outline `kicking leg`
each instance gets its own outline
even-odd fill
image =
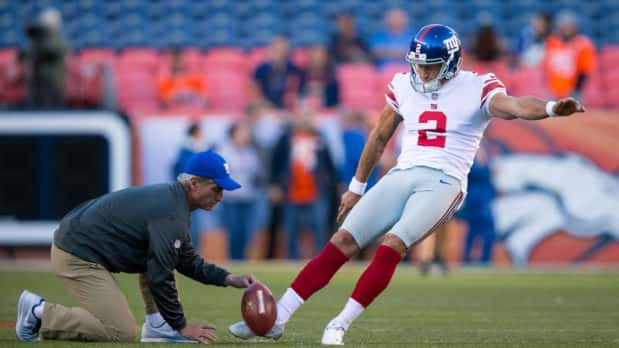
[[[379,247],[371,263],[360,277],[352,294],[345,306],[338,316],[331,321],[325,329],[321,343],[328,345],[339,345],[343,344],[343,337],[345,332],[353,321],[361,314],[388,285],[394,273],[397,266],[407,250],[405,243],[399,237],[392,234],[387,234],[384,241]]]
[[[330,280],[339,269],[345,263],[360,250],[353,237],[350,233],[342,229],[335,234],[319,254],[308,263],[304,267],[278,302],[277,305],[277,317],[273,329],[265,336],[276,340],[280,338],[283,333],[284,326],[299,307],[313,294],[327,285]],[[230,325],[229,329],[230,333],[239,338],[243,339],[247,339],[255,336],[243,321]]]

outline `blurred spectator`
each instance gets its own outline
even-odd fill
[[[299,258],[298,245],[298,236],[305,226],[309,227],[314,236],[314,247],[315,253],[325,245],[327,234],[327,221],[329,202],[326,194],[334,190],[335,174],[335,168],[331,157],[324,140],[307,115],[301,115],[284,133],[274,149],[270,182],[272,186],[271,193],[275,200],[280,200],[285,203],[284,224],[287,233],[289,258],[294,259]]]
[[[385,16],[385,23],[386,27],[384,31],[379,32],[372,37],[369,44],[372,53],[379,69],[390,63],[402,64],[405,56],[409,49],[411,39],[414,33],[408,28],[408,18],[406,12],[401,9],[396,8],[389,10]]]
[[[555,98],[560,98],[572,95],[578,98],[584,85],[587,76],[592,73],[596,66],[597,62],[595,46],[590,39],[579,33],[577,14],[567,11],[562,11],[557,15],[555,25],[556,33],[550,36],[546,43],[546,54],[544,60],[544,67],[550,91]]]
[[[270,56],[268,60],[258,66],[254,73],[254,91],[257,101],[265,102],[266,104],[279,109],[292,109],[296,104],[300,92],[302,91],[304,83],[303,72],[290,60],[289,44],[287,38],[279,36],[274,38],[270,46],[269,51]]]
[[[308,53],[308,61],[305,73],[305,80],[304,97],[315,97],[320,101],[319,105],[326,107],[336,107],[339,103],[339,85],[336,76],[334,67],[331,61],[326,48],[318,45],[309,48]]]
[[[340,180],[344,185],[348,185],[354,175],[364,147],[370,128],[366,121],[366,116],[360,112],[354,112],[345,116],[343,122],[342,143],[343,141],[345,156]],[[376,182],[378,178],[379,167],[377,166],[373,171],[367,181],[367,189],[371,188]]]
[[[478,62],[483,64],[484,63],[495,62],[502,58],[504,51],[504,43],[499,37],[492,23],[482,23],[480,26],[473,39],[471,49],[472,57]]]
[[[28,25],[26,32],[30,41],[27,53],[27,58],[30,64],[29,103],[32,107],[43,108],[55,108],[62,107],[65,103],[66,58],[68,51],[68,45],[61,31],[62,18],[60,12],[54,8],[48,8],[39,15],[34,23]]]
[[[158,82],[158,93],[161,101],[166,107],[177,106],[188,106],[192,105],[198,107],[207,106],[208,96],[208,87],[205,81],[198,75],[189,72],[184,65],[180,50],[175,50],[173,53],[170,73],[160,78]]]
[[[468,177],[468,193],[462,209],[456,214],[468,223],[468,231],[466,236],[463,257],[463,263],[478,263],[481,265],[489,265],[492,255],[492,250],[495,238],[495,230],[494,219],[492,211],[492,203],[496,195],[496,191],[492,179],[487,150],[482,142]],[[478,259],[472,256],[474,247],[478,244],[479,241],[481,245],[481,251]]]
[[[245,113],[248,121],[251,123],[253,134],[252,138],[255,139],[260,159],[260,169],[262,178],[269,178],[271,171],[273,150],[282,133],[282,125],[283,121],[278,118],[275,113],[268,112],[268,110],[259,103],[253,103],[248,106]],[[283,205],[280,189],[272,189],[267,192],[263,192],[266,188],[260,187],[261,192],[258,196],[258,200],[257,209],[265,216],[258,220],[265,226],[259,226],[258,230],[266,229],[268,242],[265,258],[271,259],[275,258],[278,242],[278,232],[281,224]]]
[[[549,15],[539,13],[532,17],[529,24],[519,33],[516,46],[516,53],[518,56],[518,61],[520,65],[529,66],[536,66],[540,64],[543,59],[546,40],[550,34],[551,24]]]
[[[186,137],[180,149],[173,167],[173,180],[176,180],[177,176],[184,171],[185,165],[188,159],[195,153],[201,151],[202,141],[202,131],[198,123],[194,123],[189,126],[186,133]]]
[[[336,31],[331,38],[329,50],[330,50],[330,54],[336,64],[358,62],[366,62],[370,61],[370,54],[366,43],[357,35],[354,17],[350,14],[344,13],[338,15],[336,19]]]
[[[256,209],[257,197],[259,193],[260,159],[256,148],[252,142],[250,124],[241,121],[231,126],[228,135],[228,140],[217,147],[219,153],[227,160],[227,164],[238,174],[234,177],[242,187],[238,190],[227,192],[225,199],[222,203],[222,213],[223,221],[229,237],[229,257],[234,260],[242,260],[245,256],[248,242],[259,226],[258,218],[260,218]]]

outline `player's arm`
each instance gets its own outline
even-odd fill
[[[359,182],[366,183],[374,167],[380,159],[384,151],[387,144],[393,135],[395,131],[403,119],[400,115],[395,112],[392,107],[386,105],[382,113],[377,124],[370,134],[362,152],[355,174],[355,177]]]
[[[507,120],[517,119],[536,120],[557,116],[568,116],[577,112],[584,112],[585,110],[582,104],[575,99],[570,97],[561,99],[557,101],[545,101],[536,97],[529,96],[517,97],[509,96],[503,93],[496,93],[490,101],[489,112],[495,117]]]
[[[384,109],[375,128],[372,130],[364,147],[353,179],[348,190],[342,197],[336,221],[339,224],[361,197],[365,190],[365,186],[371,172],[381,157],[388,142],[403,119],[399,114],[395,112],[391,106],[387,105]]]
[[[232,286],[238,288],[245,288],[258,280],[250,273],[243,275],[235,275],[231,274],[226,270],[214,264],[210,264],[195,252],[188,235],[182,243],[180,248],[178,261],[175,268],[182,274],[188,277],[204,284],[210,284],[218,286]]]

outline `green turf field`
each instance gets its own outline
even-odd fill
[[[399,268],[389,288],[353,325],[345,337],[347,346],[358,347],[619,347],[619,272],[531,272],[456,270],[446,277],[436,276],[422,279],[413,267],[405,266]],[[179,287],[188,320],[215,323],[218,327],[218,345],[230,347],[254,346],[267,347],[305,347],[318,346],[324,325],[338,312],[350,293],[358,276],[363,269],[361,265],[347,265],[333,280],[327,288],[313,297],[297,313],[286,329],[284,337],[276,343],[264,340],[257,340],[244,343],[236,340],[226,332],[226,326],[240,318],[240,290],[202,286],[179,275]],[[0,321],[14,321],[16,301],[21,289],[27,288],[46,297],[49,301],[70,304],[75,304],[64,291],[60,282],[49,272],[0,271]],[[299,264],[274,264],[270,265],[237,265],[229,267],[236,272],[251,271],[270,286],[276,296],[281,295],[300,266]],[[140,324],[144,320],[136,276],[122,275],[118,279]],[[33,345],[39,347],[113,347],[136,346],[140,344],[94,344],[42,341]],[[0,347],[25,347],[34,344],[18,342],[12,328],[0,328]]]

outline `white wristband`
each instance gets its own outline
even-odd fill
[[[354,193],[358,195],[363,195],[365,192],[365,188],[366,190],[367,183],[363,183],[358,181],[355,177],[353,177],[349,185],[349,191]]]
[[[545,109],[546,113],[549,117],[553,117],[558,115],[553,110],[555,103],[556,105],[556,101],[548,101],[546,104]]]

